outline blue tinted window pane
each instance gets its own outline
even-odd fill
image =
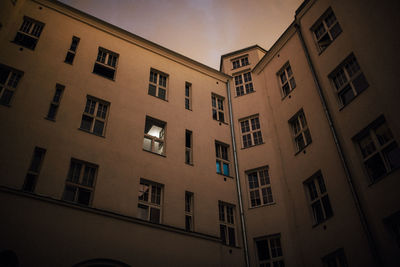
[[[225,175],[229,175],[229,165],[227,163],[223,163],[223,174]]]
[[[217,173],[221,173],[221,166],[219,161],[216,161],[216,167]]]

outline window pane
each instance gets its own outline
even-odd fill
[[[86,189],[80,188],[79,188],[78,192],[78,196],[77,203],[84,205],[89,205],[90,201],[91,193],[92,192]]]
[[[76,189],[78,188],[70,186],[66,186],[63,194],[63,200],[70,201],[74,201],[75,197]]]
[[[166,90],[165,89],[159,88],[159,96],[158,97],[165,100],[166,98]]]
[[[256,242],[257,250],[258,257],[259,261],[269,260],[270,259],[269,248],[268,240],[261,240]]]
[[[185,230],[187,231],[191,231],[192,229],[192,216],[190,216],[186,215],[185,218]]]
[[[154,152],[158,154],[162,155],[164,151],[164,143],[159,141],[154,141],[153,153]]]
[[[309,192],[310,200],[312,201],[318,197],[318,195],[314,180],[310,181],[312,182],[307,183],[308,190]]]
[[[229,241],[229,245],[234,246],[235,246],[236,242],[235,241],[235,229],[230,227],[228,227],[228,233]]]
[[[363,73],[362,72],[359,76],[354,79],[352,83],[357,93],[358,94],[365,90],[369,85]]]
[[[85,166],[82,182],[82,185],[88,186],[92,187],[93,185],[95,174],[95,168],[87,166]]]
[[[94,129],[93,128],[93,133],[97,135],[103,135],[104,123],[103,121],[95,120]]]
[[[141,200],[148,202],[146,201],[148,201],[149,191],[150,188],[148,184],[140,183],[139,188],[138,199]]]
[[[37,176],[38,175],[31,174],[27,174],[25,178],[25,182],[24,182],[22,190],[30,192],[33,192],[36,184]]]
[[[312,203],[312,207],[315,223],[319,223],[323,221],[324,221],[324,217],[322,209],[321,203],[318,199],[313,205]]]
[[[74,183],[78,183],[79,181],[80,174],[82,166],[82,164],[80,163],[75,162],[71,161],[70,169],[69,171],[68,178],[67,180],[72,182]]]
[[[386,169],[382,159],[379,153],[376,154],[365,162],[366,167],[369,174],[373,181],[379,178],[386,173]]]
[[[347,105],[355,96],[353,91],[350,85],[348,85],[339,93],[339,97],[343,105]]]
[[[148,216],[149,210],[148,206],[144,205],[138,204],[138,208],[137,212],[138,210],[137,216],[139,219],[148,220]]]
[[[337,24],[336,24],[330,29],[330,33],[331,33],[333,39],[337,39],[336,38],[342,31],[342,30],[338,22]]]
[[[0,104],[7,105],[9,105],[12,97],[13,95],[13,91],[7,90],[9,89],[4,89],[3,95],[2,96],[0,100]]]
[[[222,173],[221,166],[221,162],[217,160],[216,163],[216,169],[217,173],[221,174]]]
[[[252,172],[254,173],[249,173],[248,176],[249,188],[251,189],[258,188],[259,186],[257,176],[257,172]]]
[[[160,221],[160,210],[156,208],[151,207],[150,210],[150,221],[154,223],[159,223]]]
[[[152,151],[151,147],[152,141],[151,139],[144,137],[143,145],[143,149],[148,151]]]
[[[370,134],[369,134],[363,138],[359,141],[359,145],[364,158],[370,155],[376,151],[376,148]]]
[[[39,170],[40,165],[42,161],[45,151],[41,149],[35,148],[34,153],[30,167],[29,171],[38,172]]]
[[[229,176],[229,164],[225,163],[223,163],[223,174]]]
[[[72,64],[75,56],[75,54],[70,52],[67,52],[65,60],[66,63]]]
[[[251,205],[253,207],[261,205],[261,201],[260,197],[259,190],[253,190],[255,191],[250,191],[250,195]]]
[[[226,226],[224,225],[220,225],[220,237],[222,242],[226,244]]]
[[[400,167],[400,150],[396,143],[394,141],[390,146],[386,148],[383,152],[388,163],[389,163],[391,170]]]
[[[259,172],[260,181],[261,185],[271,184],[270,183],[270,182],[268,170],[266,167],[265,169],[264,169],[260,171]]]
[[[148,94],[154,96],[156,96],[156,86],[152,85],[154,84],[149,84]]]
[[[328,195],[324,195],[326,196],[322,197],[322,202],[325,213],[325,217],[328,218],[332,216],[333,214],[332,208],[330,203]]]

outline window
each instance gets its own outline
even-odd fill
[[[185,194],[185,230],[188,231],[193,231],[194,229],[193,218],[194,200],[194,194],[191,192],[186,191]]]
[[[222,122],[224,122],[224,98],[220,96],[213,94],[212,95],[212,115],[213,119]]]
[[[185,107],[187,110],[191,110],[192,109],[192,105],[191,101],[192,102],[191,98],[192,94],[192,85],[190,83],[186,82],[185,85]]]
[[[62,199],[66,201],[72,202],[86,206],[90,206],[93,198],[93,194],[97,172],[98,166],[94,164],[74,159],[71,159],[71,162]]]
[[[155,223],[161,223],[162,198],[163,189],[163,185],[156,183],[157,182],[148,181],[144,179],[140,179],[139,191],[138,196],[138,218]]]
[[[366,89],[369,85],[364,75],[361,71],[360,67],[354,55],[352,54],[346,58],[342,64],[338,67],[330,74],[330,78],[332,81],[338,95],[338,98],[341,106],[345,106],[359,94]]]
[[[295,89],[296,85],[295,81],[291,67],[289,63],[286,63],[282,69],[278,72],[278,75],[282,92],[283,96],[284,97],[288,95],[291,91]]]
[[[94,65],[93,73],[95,73],[99,75],[109,79],[114,80],[117,62],[119,56],[118,54],[100,47],[98,49],[98,53],[96,61]]]
[[[239,96],[250,93],[254,91],[251,74],[250,72],[247,72],[242,74],[234,76],[235,81],[236,95]],[[243,82],[244,80],[244,84]]]
[[[164,155],[165,153],[165,131],[166,123],[162,121],[146,116],[144,135],[143,149],[147,151],[155,153],[160,155]]]
[[[192,142],[192,132],[188,130],[186,130],[185,133],[185,163],[188,164],[192,164],[193,162]]]
[[[87,99],[85,107],[82,118],[80,129],[84,130],[99,136],[104,136],[105,128],[108,112],[109,107],[109,103],[87,95]]]
[[[280,235],[275,235],[270,237],[260,238],[255,240],[256,244],[257,252],[258,266],[263,267],[284,267],[284,263],[281,243],[280,240]]]
[[[24,16],[22,24],[15,37],[14,42],[15,43],[27,48],[30,49],[34,50],[36,46],[44,26],[44,23],[38,21],[33,19],[26,16]]]
[[[60,104],[61,99],[65,86],[64,86],[60,84],[56,84],[56,88],[55,93],[52,100],[50,104],[50,107],[46,118],[51,120],[55,120],[56,115]]]
[[[381,116],[372,123],[355,137],[355,141],[358,143],[366,170],[372,182],[377,180],[400,166],[400,150],[397,143],[394,138],[394,137],[383,116]]]
[[[237,69],[237,68],[249,65],[249,61],[247,56],[244,56],[244,57],[233,59],[235,60],[232,60],[233,69]]]
[[[294,116],[289,120],[289,122],[292,132],[296,149],[296,153],[301,151],[312,142],[310,132],[308,128],[305,116],[303,110],[301,110]]]
[[[22,77],[23,73],[20,71],[15,70],[7,66],[0,64],[0,104],[7,106],[9,106],[11,102],[12,98],[14,94],[19,81]]]
[[[322,258],[323,266],[326,267],[346,267],[348,266],[344,252],[345,251],[341,248],[327,255]]]
[[[273,199],[269,175],[268,171],[268,167],[264,167],[259,169],[247,172],[249,190],[250,200],[251,207],[255,207],[268,204],[273,203]]]
[[[393,238],[393,242],[394,240],[399,248],[400,248],[400,211],[397,211],[397,212],[384,219],[383,221],[389,231],[390,236]]]
[[[46,151],[45,149],[37,147],[35,147],[33,155],[27,175],[26,175],[22,190],[30,192],[34,191],[43,161]]]
[[[314,25],[311,29],[314,34],[314,37],[316,41],[317,46],[320,52],[324,51],[340,34],[342,31],[341,27],[337,21],[336,17],[333,12],[331,8],[329,8]]]
[[[76,50],[80,40],[80,38],[74,36],[73,35],[72,40],[70,47],[68,51],[64,62],[70,64],[72,64],[75,56],[76,54]]]
[[[235,216],[234,212],[235,208],[234,205],[229,204],[221,201],[220,200],[218,204],[219,210],[220,232],[221,243],[231,246],[235,246],[236,244],[235,233]]]
[[[305,188],[307,192],[307,196],[311,209],[313,220],[313,226],[321,223],[333,216],[333,212],[327,192],[323,177],[320,171],[319,171],[311,177],[306,181],[304,183]]]
[[[230,175],[229,166],[229,161],[228,152],[229,146],[227,145],[216,141],[215,143],[216,159],[216,170],[218,174],[222,174],[228,176]]]
[[[259,145],[263,143],[262,134],[261,134],[259,118],[258,116],[252,116],[252,117],[245,119],[240,120],[241,131],[242,135],[243,148],[247,148],[255,145]]]
[[[151,69],[150,72],[148,94],[159,98],[165,100],[167,99],[167,80],[168,75],[153,69]],[[185,92],[186,94],[186,89]]]

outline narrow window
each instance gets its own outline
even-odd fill
[[[165,131],[166,123],[162,121],[146,116],[146,120],[145,125],[144,134],[143,149],[147,151],[155,153],[160,155],[164,155],[165,153]]]
[[[50,120],[55,120],[60,103],[63,92],[65,88],[66,87],[60,84],[56,84],[56,87],[54,95],[52,100],[50,104],[49,110],[46,118]]]
[[[323,266],[326,267],[333,267],[331,266],[338,267],[346,267],[348,266],[347,261],[344,252],[345,251],[341,248],[327,255],[322,258]]]
[[[281,86],[281,90],[283,97],[287,96],[291,91],[295,89],[296,85],[295,81],[291,67],[289,63],[286,63],[282,69],[277,73],[279,81]]]
[[[86,206],[90,206],[93,198],[94,187],[97,174],[98,166],[94,164],[74,159],[71,159],[70,167],[69,170],[63,195],[62,199],[67,201]]]
[[[193,159],[192,142],[192,132],[188,130],[186,130],[185,133],[185,163],[190,165],[193,164]]]
[[[268,169],[268,167],[264,167],[259,169],[251,171],[246,172],[248,180],[249,191],[250,203],[251,207],[255,207],[273,203],[272,189],[271,188],[270,179]]]
[[[255,240],[257,252],[258,266],[262,267],[267,266],[280,267],[284,267],[284,262],[282,248],[280,239],[280,235],[276,235],[268,237],[262,238],[258,238]]]
[[[322,52],[339,36],[342,31],[341,27],[338,22],[334,13],[330,7],[318,20],[312,27],[311,30],[313,32],[316,43],[319,51]]]
[[[185,230],[188,231],[194,231],[194,224],[193,219],[194,209],[194,194],[191,192],[186,191],[185,194]]]
[[[117,63],[119,56],[117,53],[108,50],[100,47],[98,49],[98,53],[94,66],[93,73],[95,73],[106,78],[113,80],[115,79],[115,75]]]
[[[213,94],[212,95],[212,115],[213,119],[222,122],[224,122],[224,98],[220,96]]]
[[[192,108],[191,97],[192,99],[192,87],[190,83],[186,82],[185,85],[185,107],[187,110],[191,110]]]
[[[13,96],[15,93],[16,88],[23,74],[21,71],[15,70],[7,66],[0,64],[0,104],[7,106],[10,106]]]
[[[220,174],[227,176],[230,176],[230,164],[228,155],[229,147],[228,145],[216,141],[215,143],[216,159],[216,171],[219,175]]]
[[[138,196],[138,211],[137,218],[155,223],[161,223],[162,203],[163,185],[158,183],[146,180],[141,178],[140,181]]]
[[[306,119],[303,110],[300,110],[297,114],[292,117],[289,121],[290,128],[291,128],[294,141],[296,150],[296,153],[301,151],[312,142],[310,132],[308,128]]]
[[[46,151],[45,149],[37,147],[35,147],[31,162],[27,174],[25,178],[25,181],[22,188],[24,191],[33,192],[34,192],[37,182],[37,181],[41,168],[44,158]]]
[[[236,246],[236,240],[235,235],[236,231],[235,226],[235,206],[221,201],[220,200],[218,204],[219,212],[220,230],[220,234],[221,242],[226,245],[232,246]]]
[[[74,36],[73,35],[72,40],[69,50],[68,49],[67,54],[64,62],[70,64],[74,63],[73,62],[75,57],[78,44],[79,44],[80,38]]]
[[[159,98],[165,100],[167,100],[167,89],[168,75],[156,70],[152,69],[150,71],[148,94]]]
[[[259,145],[263,143],[262,135],[260,127],[260,123],[259,118],[258,116],[252,116],[252,117],[240,120],[241,131],[242,135],[242,140],[243,148],[247,148],[252,146]]]
[[[306,181],[304,183],[305,188],[307,192],[307,196],[312,214],[313,220],[313,225],[317,225],[323,222],[329,218],[333,216],[333,212],[323,177],[320,171],[319,171],[311,177]]]
[[[34,50],[36,46],[42,31],[44,27],[44,23],[41,22],[33,19],[26,16],[25,17],[24,15],[23,22],[14,39],[14,43],[20,45],[29,49]]]
[[[99,136],[104,136],[106,123],[107,121],[109,107],[110,103],[104,101],[87,95],[87,99],[83,114],[80,129],[81,129]]]

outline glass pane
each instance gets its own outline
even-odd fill
[[[36,184],[37,176],[38,175],[28,174],[27,174],[25,178],[24,185],[23,183],[23,188],[22,188],[24,191],[33,192]]]
[[[84,173],[82,181],[82,185],[83,185],[87,186],[92,187],[93,185],[95,174],[95,168],[89,166],[85,166]]]
[[[262,138],[261,131],[258,131],[253,133],[254,144],[257,145],[262,144],[263,142]]]
[[[152,140],[148,138],[144,137],[143,145],[143,149],[148,151],[152,151],[152,147],[151,149],[152,144]]]
[[[185,230],[187,231],[191,231],[192,229],[192,216],[190,216],[186,215],[185,218]]]
[[[65,60],[66,63],[72,64],[75,56],[76,55],[70,52],[67,52]]]
[[[80,188],[79,187],[78,193],[78,197],[77,202],[80,204],[85,205],[89,205],[90,203],[91,193],[92,192],[86,189]]]
[[[30,167],[30,169],[28,170],[35,172],[39,172],[39,168],[41,163],[44,156],[45,151],[41,149],[35,148],[34,153]]]
[[[0,66],[0,84],[1,84],[5,85],[8,77],[10,73],[10,70],[4,68]]]
[[[265,185],[270,184],[270,182],[268,170],[267,168],[264,169],[258,172],[260,179],[260,181],[261,185]]]
[[[154,152],[158,154],[162,155],[164,151],[164,143],[159,141],[154,141],[153,153]]]
[[[160,223],[160,209],[155,208],[151,207],[150,210],[150,221],[154,223]]]
[[[297,147],[297,151],[301,151],[305,146],[305,141],[304,143],[303,135],[301,134],[295,138],[295,142]]]
[[[336,23],[330,30],[330,32],[332,36],[333,39],[337,39],[336,38],[342,31],[341,27],[340,27],[339,23]]]
[[[292,78],[288,81],[290,82],[291,90],[293,90],[296,86],[295,80],[296,79]]]
[[[261,205],[261,201],[260,197],[259,190],[253,190],[255,191],[250,191],[250,195],[251,205],[253,207]]]
[[[308,129],[304,131],[305,139],[306,139],[306,143],[307,145],[311,143],[312,139],[311,138],[310,132]]]
[[[139,190],[138,197],[139,200],[146,201],[147,203],[148,199],[149,193],[150,188],[148,184],[145,184],[141,182],[139,186]]]
[[[186,109],[190,109],[190,102],[188,98],[185,98],[185,107]]]
[[[370,134],[368,134],[368,135],[364,137],[359,141],[359,145],[363,156],[364,158],[370,155],[376,151],[376,148],[374,143]]]
[[[158,204],[158,206],[161,202],[161,187],[154,185],[152,185],[151,188],[151,203]]]
[[[72,161],[71,162],[70,169],[69,171],[68,178],[67,180],[72,182],[74,183],[78,183],[79,181],[80,174],[82,166],[82,165],[83,164]]]
[[[314,184],[314,180],[310,181],[312,182],[307,183],[307,185],[309,192],[310,200],[312,201],[318,197],[318,195],[315,183]]]
[[[0,104],[7,105],[9,105],[13,95],[13,91],[7,90],[9,89],[4,89],[3,95],[2,96],[0,100]]]
[[[223,163],[223,174],[229,176],[229,164],[225,163]]]
[[[229,245],[231,246],[235,246],[236,242],[235,241],[235,229],[230,227],[228,227],[228,231]]]
[[[324,221],[324,215],[322,209],[321,203],[319,200],[312,204],[312,206],[313,214],[315,223],[322,223],[320,222]]]
[[[249,122],[250,121],[246,120],[239,123],[241,123],[241,129],[242,133],[245,133],[250,131],[250,127]]]
[[[225,218],[224,205],[221,203],[220,202],[218,206],[219,210],[219,220],[221,221],[225,221]]]
[[[214,108],[212,111],[212,116],[214,120],[217,120],[217,112]]]
[[[353,91],[350,85],[348,85],[339,93],[339,97],[341,101],[344,106],[348,104],[355,96]]]
[[[152,85],[153,84],[149,84],[148,93],[149,95],[156,96],[156,86]]]
[[[216,163],[216,172],[220,174],[222,173],[221,166],[221,162],[217,160]]]
[[[328,218],[332,216],[333,214],[332,208],[330,203],[328,195],[326,195],[321,199],[322,201],[323,206],[325,213],[325,217]]]
[[[325,193],[326,191],[326,189],[324,181],[322,176],[320,174],[317,178],[318,183],[319,187],[321,193]]]
[[[259,186],[258,180],[257,177],[257,172],[251,172],[253,173],[249,173],[248,176],[249,188],[251,189],[258,188]]]
[[[390,146],[386,148],[383,152],[388,163],[389,163],[391,170],[400,167],[400,150],[398,146],[397,147],[397,143],[393,142]]]
[[[268,240],[259,240],[261,241],[256,241],[257,251],[259,253],[257,253],[259,261],[269,260],[271,258],[269,252],[269,247]]]
[[[355,89],[357,93],[358,94],[365,90],[369,85],[363,73],[362,73],[356,77],[352,82]]]
[[[166,99],[166,90],[161,88],[159,88],[159,93],[158,97],[164,100]]]
[[[74,201],[75,199],[76,187],[68,186],[66,186],[63,194],[63,200],[70,201]]]
[[[226,245],[226,226],[221,224],[220,227],[220,238],[223,244],[224,242]]]
[[[93,129],[93,133],[97,135],[103,135],[104,123],[103,121],[95,120],[94,128]]]
[[[224,113],[222,112],[218,112],[219,117],[219,121],[224,122]]]
[[[381,157],[379,153],[376,153],[376,154],[365,162],[366,167],[369,174],[373,181],[379,178],[386,173],[386,168]]]
[[[393,136],[390,129],[388,127],[386,123],[384,123],[380,125],[374,130],[376,136],[378,140],[380,145],[384,145],[385,144],[389,141],[393,139]]]
[[[138,204],[137,217],[140,219],[144,220],[148,220],[149,209],[148,206],[144,205]]]

